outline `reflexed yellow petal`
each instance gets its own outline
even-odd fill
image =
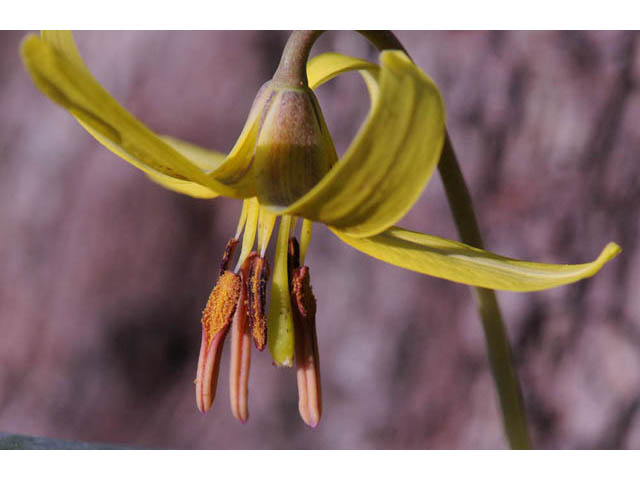
[[[529,262],[504,257],[451,240],[393,227],[382,233],[368,238],[355,238],[336,230],[332,231],[347,244],[375,258],[394,265],[421,273],[465,284],[492,289],[515,291],[532,291],[546,289],[574,282],[593,275],[607,262],[617,255],[622,249],[614,243],[609,243],[603,250],[597,259],[590,263],[571,265],[559,265]]]
[[[211,151],[178,139],[167,136],[161,135],[161,138],[176,150],[187,158],[205,172],[216,168],[225,160],[225,155],[219,152]],[[197,183],[178,179],[150,170],[144,169],[150,179],[168,189],[197,198],[211,199],[218,196],[217,193]]]
[[[219,195],[208,188],[197,183],[185,180],[182,180],[152,171],[147,171],[146,173],[149,179],[162,186],[170,190],[196,198],[209,199],[217,197]]]
[[[220,152],[210,150],[194,144],[166,135],[159,135],[160,138],[198,167],[205,172],[209,172],[216,169],[225,161],[226,155]]]
[[[343,73],[356,70],[365,71],[367,70],[376,71],[380,68],[377,65],[365,60],[340,54],[333,52],[328,52],[312,58],[307,65],[307,72],[309,87],[313,89],[334,78]]]
[[[260,122],[264,111],[268,106],[274,93],[269,81],[261,87],[254,100],[247,120],[240,135],[228,156],[211,174],[213,178],[227,185],[232,185],[236,192],[244,198],[253,197],[258,194],[256,183],[259,172],[255,167],[254,160],[256,145],[260,131]]]
[[[140,122],[116,102],[104,88],[94,79],[82,61],[69,32],[45,32],[42,39],[32,35],[27,37],[22,44],[22,56],[26,66],[36,85],[54,101],[65,108],[101,143],[112,151],[137,167],[145,171],[169,176],[181,180],[193,181],[219,194],[238,197],[236,190],[213,179],[187,158],[173,148]]]
[[[46,30],[41,32],[41,36],[42,40],[51,45],[61,54],[63,55],[76,66],[83,69],[88,70],[78,50],[72,35],[70,31],[66,30]]]
[[[353,142],[343,157],[314,188],[288,207],[282,213],[294,214],[325,223],[352,236],[365,237],[380,233],[404,216],[418,198],[432,174],[438,162],[445,136],[444,106],[439,92],[434,83],[400,51],[385,51],[380,55],[379,87],[378,94],[372,98],[372,109]]]

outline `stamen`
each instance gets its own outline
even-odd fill
[[[257,249],[260,253],[260,257],[264,257],[270,239],[272,234],[276,219],[276,215],[266,210],[265,208],[261,207],[260,210],[258,225],[258,242]]]
[[[247,204],[247,217],[241,252],[236,266],[234,272],[238,273],[241,267],[251,251],[252,251],[255,240],[257,225],[258,221],[259,205],[258,201],[255,197],[249,200],[244,200]]]
[[[215,398],[220,365],[220,361],[225,339],[230,325],[226,324],[214,337],[209,344],[206,340],[206,333],[203,328],[202,339],[197,372],[197,376],[194,382],[196,386],[196,401],[198,409],[202,413],[207,413],[212,406]]]
[[[268,315],[268,343],[269,349],[276,365],[281,366],[291,366],[293,362],[294,350],[294,332],[289,289],[289,279],[287,270],[288,244],[291,221],[291,216],[285,215],[281,217],[280,226],[276,247],[270,305]]]
[[[246,288],[243,286],[241,290],[240,298],[238,302],[238,306],[233,317],[231,329],[232,333],[231,346],[230,375],[230,400],[232,412],[235,418],[244,423],[248,420],[248,383],[251,358],[251,337],[249,331],[246,310],[246,300],[247,296]]]
[[[296,370],[299,399],[299,412],[305,423],[313,428],[317,426],[321,418],[322,408],[320,368],[315,319],[316,309],[316,302],[311,287],[308,267],[304,266],[294,270],[292,282],[292,302],[295,331],[295,344]]]
[[[307,219],[303,219],[301,230],[300,245],[300,264],[304,265],[307,251],[311,240],[312,232],[312,228],[313,222]]]
[[[232,238],[226,243],[225,249],[219,271],[219,276],[222,276],[224,272],[228,270],[228,266],[231,259],[239,242],[237,238]]]
[[[264,350],[267,336],[267,324],[265,315],[266,285],[269,274],[269,265],[265,258],[258,256],[254,251],[247,259],[244,264],[242,270],[243,281],[246,282],[244,286],[247,291],[247,300],[249,321],[249,325],[254,341],[256,348],[260,351]]]
[[[201,322],[207,334],[207,342],[211,341],[212,337],[226,325],[230,322],[238,304],[241,291],[241,280],[239,276],[233,273],[226,271],[218,280],[209,298],[204,310]]]
[[[237,240],[240,236],[244,228],[246,222],[248,209],[248,205],[250,201],[250,199],[248,200],[243,200],[241,213],[240,216],[236,231],[235,237],[233,237]]]
[[[293,279],[293,273],[296,269],[300,267],[300,263],[299,246],[296,238],[292,236],[289,240],[288,249],[288,258],[287,262],[288,268],[288,278],[290,279],[290,283]]]
[[[202,413],[206,413],[212,406],[215,396],[221,355],[224,341],[226,337],[231,319],[235,313],[240,299],[242,288],[240,277],[226,270],[218,280],[210,296],[203,312],[202,321],[202,338],[196,378],[194,382],[196,386],[196,400],[198,408]]]

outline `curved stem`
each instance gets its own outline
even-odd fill
[[[474,297],[481,318],[489,357],[489,361],[499,397],[504,426],[511,449],[527,449],[531,447],[524,406],[517,374],[514,366],[508,338],[494,290],[482,288],[473,288]],[[478,248],[483,248],[483,243],[473,208],[472,201],[450,140],[448,133],[438,167],[457,229],[463,242]]]
[[[277,69],[272,79],[277,83],[292,86],[307,86],[308,82],[306,70],[306,66],[311,49],[316,40],[326,31],[323,30],[300,30],[293,31],[288,39],[284,49]],[[377,30],[362,30],[357,32],[362,35],[379,50],[390,49],[394,49],[401,50],[409,56],[407,51],[397,38],[391,31]]]
[[[408,57],[409,54],[397,37],[391,31],[379,30],[359,30],[358,33],[362,35],[380,51],[387,49],[402,50]]]
[[[514,366],[508,338],[496,296],[493,290],[482,288],[473,288],[474,297],[481,319],[487,347],[490,367],[493,375],[500,403],[504,427],[511,449],[527,449],[531,447],[523,399],[516,370]],[[483,242],[473,208],[472,201],[447,132],[446,139],[438,166],[439,171],[459,235],[463,242],[478,248],[483,248]],[[379,49],[399,49],[408,54],[406,50],[391,31],[358,31]]]
[[[308,82],[306,70],[306,65],[311,48],[317,39],[325,31],[319,30],[300,30],[292,32],[286,44],[282,54],[280,62],[273,78],[274,82],[291,86],[308,86]]]

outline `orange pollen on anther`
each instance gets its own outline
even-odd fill
[[[202,324],[207,336],[207,344],[224,327],[229,324],[235,312],[242,286],[240,276],[229,271],[225,271],[219,278],[209,298],[202,315]]]
[[[292,281],[292,296],[297,308],[297,312],[307,323],[311,322],[315,323],[316,308],[316,301],[311,287],[308,267],[304,266],[294,270]]]

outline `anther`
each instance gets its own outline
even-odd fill
[[[246,283],[249,325],[256,348],[261,352],[266,345],[267,331],[267,321],[265,313],[266,293],[266,286],[270,271],[268,263],[265,258],[260,256],[253,252],[247,259],[243,267],[243,279]]]
[[[291,283],[293,278],[293,274],[294,270],[300,267],[300,263],[299,246],[297,239],[294,237],[290,237],[288,245],[288,253],[287,260],[288,274],[289,282]]]
[[[237,238],[232,238],[226,243],[225,249],[219,271],[219,276],[222,276],[225,271],[229,270],[229,263],[233,257],[236,248],[239,242]]]
[[[316,301],[311,288],[308,267],[304,266],[294,269],[291,284],[291,299],[295,332],[295,349],[296,367],[299,401],[299,413],[306,424],[314,428],[319,424],[322,410],[320,367],[315,318],[316,312]]]
[[[211,407],[215,397],[221,354],[231,319],[235,314],[241,295],[242,286],[240,276],[226,270],[219,279],[210,295],[202,316],[202,338],[196,380],[196,398],[198,409],[205,414]]]

